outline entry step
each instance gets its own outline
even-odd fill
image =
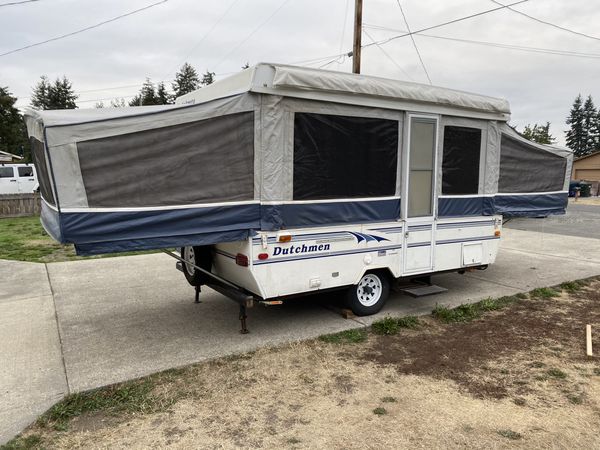
[[[424,286],[413,286],[404,288],[400,287],[399,291],[407,294],[413,297],[421,297],[431,295],[439,294],[447,291],[448,289],[435,285],[426,285]]]

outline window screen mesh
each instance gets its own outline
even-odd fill
[[[90,207],[125,207],[156,206],[250,200],[254,199],[254,112],[244,112],[183,124],[81,142],[77,144],[82,176]]]
[[[481,143],[481,130],[474,128],[451,126],[444,126],[444,133],[442,175],[442,194],[449,195],[478,194],[479,178]]]
[[[299,200],[393,196],[396,188],[397,156],[398,148],[398,121],[383,119],[341,116],[307,113],[296,113],[294,124],[294,179],[293,198]]]
[[[549,192],[563,190],[567,160],[550,152],[532,146],[503,134],[501,140],[500,172],[498,192],[505,193]]]
[[[43,142],[31,137],[30,140],[33,161],[37,171],[41,195],[49,204],[55,205],[55,201],[50,181],[50,176],[47,169],[46,160],[46,156]]]

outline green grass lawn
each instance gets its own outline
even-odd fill
[[[85,258],[76,255],[73,245],[63,245],[50,238],[41,225],[39,217],[4,218],[0,218],[0,259],[5,259],[36,262],[51,262],[75,260]],[[124,253],[105,256],[119,256],[144,253],[152,253],[150,252],[138,252],[134,253]]]

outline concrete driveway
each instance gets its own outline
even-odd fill
[[[202,292],[202,304],[193,304],[193,290],[174,267],[174,260],[161,254],[44,264],[0,261],[3,276],[0,284],[0,443],[9,439],[65,394],[81,391],[212,358],[364,326],[386,315],[428,314],[437,303],[451,306],[524,291],[561,282],[600,274],[600,239],[562,236],[507,228],[497,262],[486,271],[463,275],[451,274],[435,276],[434,282],[449,289],[445,294],[417,299],[395,293],[380,314],[365,318],[346,320],[329,308],[325,297],[310,297],[281,306],[267,308],[258,306],[248,311],[250,334],[240,336],[237,305],[213,291]]]
[[[550,216],[543,219],[538,219],[520,218],[512,219],[506,224],[507,228],[544,233],[558,234],[582,237],[596,238],[600,238],[600,201],[597,197],[593,199],[581,199],[576,204],[572,198],[565,215]]]

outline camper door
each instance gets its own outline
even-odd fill
[[[404,273],[431,271],[433,264],[435,215],[436,169],[436,154],[438,135],[438,116],[428,115],[409,114],[406,123],[406,135],[403,170],[403,181],[402,204],[403,216],[406,221],[403,246],[404,258]]]

